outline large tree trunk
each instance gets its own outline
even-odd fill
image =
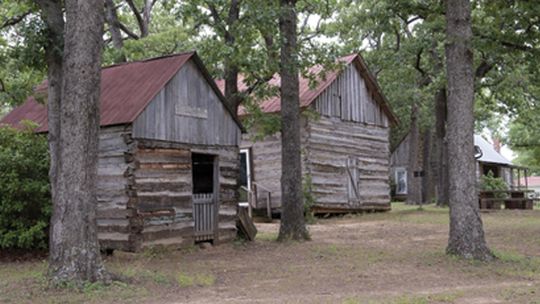
[[[448,132],[449,190],[450,222],[450,229],[447,253],[458,255],[465,258],[472,258],[482,260],[488,260],[494,257],[486,245],[482,223],[479,213],[478,198],[476,188],[476,180],[473,137],[474,123],[473,109],[474,95],[473,56],[470,44],[472,36],[471,23],[471,9],[469,0],[447,0],[447,9],[446,13],[447,25],[447,44],[446,48],[448,88]]]
[[[420,155],[420,139],[418,121],[418,107],[416,103],[413,103],[411,111],[411,121],[409,135],[409,147],[408,164],[407,179],[408,183],[407,188],[407,197],[406,204],[420,204],[422,200],[421,195],[421,185],[422,177],[420,176],[421,168],[419,159]]]
[[[433,172],[436,177],[436,189],[437,205],[441,206],[444,205],[448,205],[448,194],[449,190],[448,175],[448,147],[446,139],[447,109],[446,89],[443,88],[438,90],[435,96],[435,114],[436,118],[435,127],[435,135],[433,152],[434,156],[432,163]]]
[[[53,204],[53,213],[51,224],[50,272],[54,282],[71,281],[75,282],[109,280],[101,259],[97,236],[96,211],[97,204],[96,187],[98,156],[99,108],[101,66],[101,52],[103,28],[103,0],[89,0],[85,1],[65,0],[66,16],[62,95],[60,150],[59,156],[61,161],[58,166],[57,192]]]
[[[60,117],[63,67],[62,62],[63,52],[64,22],[61,0],[37,0],[36,2],[40,8],[41,16],[47,27],[47,34],[48,42],[46,46],[46,60],[48,68],[48,98],[47,102],[48,112],[48,130],[49,128],[48,138],[50,158],[50,165],[49,176],[51,187],[52,200],[55,201],[57,190],[57,181],[59,161],[59,154],[60,150],[59,143],[61,126],[60,125]]]
[[[224,74],[225,86],[224,95],[235,115],[237,115],[238,109],[242,100],[241,96],[239,95],[238,84],[238,79],[239,69],[237,63],[236,64],[231,56],[224,57]],[[228,29],[224,33],[225,42],[228,48],[233,50],[235,46],[235,37],[230,30],[239,19],[240,9],[240,4],[238,0],[232,0],[229,9],[227,22]]]
[[[281,48],[281,65],[280,69],[281,81],[281,110],[282,166],[281,186],[282,200],[281,222],[278,240],[304,240],[310,238],[305,225],[302,188],[300,122],[299,85],[298,75],[297,46],[296,20],[295,0],[280,0],[280,16]]]

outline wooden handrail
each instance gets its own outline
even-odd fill
[[[267,192],[266,197],[266,206],[267,216],[269,220],[272,220],[271,205],[271,197],[272,191],[269,189],[263,186],[258,183],[253,182],[252,185],[254,187],[254,191],[253,191],[255,199],[256,205],[258,205],[257,200],[258,200],[258,196],[257,194],[259,189],[261,189]]]

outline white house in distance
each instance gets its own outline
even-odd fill
[[[480,149],[481,155],[477,160],[477,179],[491,171],[495,177],[502,177],[509,187],[513,189],[518,189],[527,188],[527,168],[514,165],[511,161],[504,157],[501,153],[497,151],[495,147],[480,135],[474,135],[474,145]],[[392,152],[390,163],[391,165],[390,178],[395,186],[394,199],[401,200],[405,199],[407,194],[407,177],[409,150],[409,135],[407,135]]]

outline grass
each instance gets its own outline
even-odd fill
[[[278,236],[278,234],[273,232],[258,232],[255,239],[259,241],[276,241]]]
[[[351,215],[340,218],[321,219],[311,228],[312,242],[295,242],[284,244],[276,242],[278,224],[265,224],[258,234],[255,242],[242,242],[214,247],[210,250],[201,250],[194,246],[177,252],[159,247],[149,248],[138,254],[118,253],[105,259],[108,269],[127,278],[127,282],[117,282],[107,286],[97,283],[85,285],[81,288],[54,289],[49,287],[46,278],[47,262],[38,260],[15,263],[0,263],[0,303],[111,303],[222,302],[225,298],[234,299],[241,295],[246,301],[261,302],[332,302],[319,299],[319,294],[330,294],[343,304],[372,303],[402,304],[407,303],[467,303],[476,298],[486,298],[485,302],[520,303],[540,303],[540,211],[503,211],[482,213],[488,243],[498,259],[488,263],[465,260],[446,255],[444,251],[448,234],[448,209],[428,205],[419,210],[417,206],[395,203],[391,212]]]
[[[178,286],[183,287],[183,288],[195,286],[206,287],[213,286],[216,282],[216,278],[214,275],[210,274],[200,274],[202,273],[192,275],[184,273],[179,273],[177,276],[177,280]]]

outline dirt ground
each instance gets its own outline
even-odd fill
[[[204,249],[195,247],[180,251],[148,250],[139,254],[117,253],[107,259],[107,268],[130,279],[129,283],[115,283],[111,286],[90,283],[81,290],[70,288],[59,290],[48,288],[43,273],[46,268],[46,261],[36,261],[0,263],[0,303],[77,303],[81,302],[104,303],[388,303],[540,303],[540,210],[528,211],[514,211],[506,210],[482,214],[488,243],[499,258],[496,262],[486,263],[461,260],[444,254],[448,233],[448,209],[429,207],[422,211],[400,204],[394,204],[392,212],[358,215],[316,220],[316,224],[308,226],[313,240],[301,243],[295,242],[283,244],[274,242],[280,223],[258,224],[259,233],[256,242],[238,242]]]

